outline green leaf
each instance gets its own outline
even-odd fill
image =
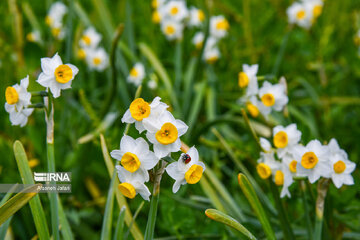
[[[1,225],[21,208],[36,195],[38,191],[38,187],[42,185],[41,184],[37,184],[26,188],[16,195],[8,200],[5,204],[0,207],[0,225]]]
[[[107,239],[111,239],[111,238],[112,216],[114,203],[114,189],[116,189],[116,184],[115,186],[116,181],[115,181],[117,176],[116,171],[114,171],[111,181],[107,197],[107,201],[106,202],[104,215],[101,234],[101,239],[103,240]]]
[[[38,194],[32,199],[29,201],[30,207],[33,217],[36,229],[40,239],[44,239],[46,240],[50,239],[49,231],[48,226],[43,208]],[[33,175],[30,168],[28,164],[28,160],[23,146],[20,141],[15,141],[13,148],[14,148],[14,152],[16,160],[21,177],[24,184],[34,184]]]
[[[256,239],[249,230],[248,230],[241,224],[237,221],[231,217],[227,215],[222,212],[215,209],[207,209],[205,212],[206,216],[211,219],[215,221],[220,222],[229,226],[237,230],[243,234],[249,239]]]
[[[117,222],[115,231],[113,240],[115,240],[122,239],[123,237],[124,222],[125,218],[125,212],[126,208],[127,207],[123,206],[120,211]]]
[[[74,237],[69,223],[66,217],[66,215],[63,209],[62,203],[61,203],[59,195],[57,195],[59,212],[59,220],[61,228],[62,229],[60,229],[64,240],[65,239],[70,240],[74,239]]]
[[[245,175],[241,173],[239,173],[238,177],[238,181],[241,188],[245,196],[249,202],[254,211],[263,227],[265,234],[266,235],[268,239],[275,240],[276,238],[267,216],[256,194],[254,189]]]

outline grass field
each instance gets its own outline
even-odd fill
[[[184,2],[189,10],[192,5],[202,10],[204,15],[199,26],[183,28],[182,36],[174,40],[165,35],[178,30],[167,27],[160,6],[161,24],[153,22],[154,7],[150,1],[110,0],[63,0],[67,10],[59,24],[49,23],[49,9],[55,1],[6,0],[0,2],[0,65],[2,104],[10,104],[16,97],[8,95],[8,87],[29,76],[28,91],[32,93],[30,109],[35,108],[24,127],[13,126],[5,107],[0,113],[0,183],[5,184],[34,184],[32,172],[71,172],[72,193],[21,193],[20,195],[1,193],[0,214],[0,239],[134,239],[360,239],[360,174],[357,168],[351,174],[355,183],[337,188],[325,174],[314,183],[308,175],[291,175],[290,197],[280,198],[284,177],[279,185],[275,174],[283,160],[278,156],[270,177],[263,177],[259,171],[259,163],[267,163],[264,154],[280,149],[273,137],[276,133],[274,127],[295,124],[301,133],[300,143],[305,146],[314,139],[327,146],[334,137],[350,161],[358,165],[360,154],[360,37],[356,37],[360,26],[360,1],[346,1],[324,0],[321,14],[308,29],[288,22],[287,10],[295,1],[257,0],[189,0]],[[116,161],[112,151],[118,149],[124,134],[147,141],[157,157],[158,165],[144,170],[151,180],[145,184],[151,193],[149,202],[139,195],[131,199],[125,197],[113,167],[120,164],[127,169],[121,157]],[[157,127],[158,119],[148,125],[143,121],[146,132],[139,133],[135,125],[121,120],[135,98],[141,98],[150,103],[158,95],[173,116],[189,126],[181,138],[182,145],[168,157],[160,156],[154,145],[161,143],[158,133],[163,122]],[[168,174],[168,167],[161,177],[165,165],[177,160],[184,161],[181,151],[185,152],[194,145],[206,169],[191,176],[202,178],[197,184],[186,184],[173,194],[174,177]],[[78,69],[78,74],[72,67],[71,89],[61,90],[61,95],[56,97],[51,86],[46,93],[46,86],[36,81],[47,71],[40,58],[53,57],[57,52],[64,64],[70,63]],[[247,104],[248,82],[242,89],[239,85],[239,72],[245,71],[242,64],[258,64],[258,70],[252,78],[249,74],[241,80],[250,82],[255,80],[259,86],[255,97],[261,114],[255,118]],[[261,92],[266,81],[275,86],[287,86],[281,98],[289,100],[279,109],[264,115],[268,108]],[[88,44],[83,32],[92,26],[102,37],[98,44],[104,51],[100,52],[82,46]],[[226,32],[225,36],[216,37],[216,46],[206,47],[213,35],[211,17],[221,15],[226,19],[215,34]],[[203,32],[206,43],[196,47],[192,42],[194,35],[199,31]],[[142,71],[133,72],[135,63],[143,63],[144,78],[138,84],[135,80]],[[273,146],[269,151],[258,138],[267,138]],[[329,152],[326,159],[336,156],[333,147],[325,147]],[[174,123],[177,140],[180,135],[180,127]],[[52,117],[51,108],[54,115],[54,125],[44,119]],[[192,182],[183,174],[183,184]],[[204,60],[206,53],[215,57]],[[335,166],[331,165],[331,171],[337,173]],[[303,163],[300,155],[297,166]],[[151,140],[152,128],[156,129]],[[63,86],[57,78],[57,86]],[[56,9],[54,16],[61,11]]]

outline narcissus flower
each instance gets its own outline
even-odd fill
[[[143,122],[144,126],[147,131],[146,135],[149,141],[154,144],[154,149],[155,155],[159,158],[165,157],[170,153],[179,151],[181,146],[180,136],[186,133],[188,127],[183,121],[175,119],[171,113],[165,110],[160,116],[156,117],[150,117],[145,121]]]
[[[276,126],[273,130],[273,142],[276,148],[278,148],[277,153],[280,159],[286,155],[291,153],[293,148],[296,147],[299,142],[301,138],[301,133],[297,128],[296,124],[291,124],[286,127],[280,126]]]
[[[182,39],[183,35],[183,32],[184,24],[177,21],[165,19],[161,24],[161,29],[162,31],[165,35],[168,40],[173,40],[178,39],[176,40]]]
[[[250,96],[255,95],[258,93],[258,83],[256,75],[258,71],[258,64],[252,65],[243,64],[242,69],[243,67],[243,71],[238,73],[238,85],[242,88],[243,88],[247,87],[246,94],[246,95]]]
[[[67,7],[63,3],[59,1],[52,4],[45,19],[46,24],[51,27],[54,27],[55,24],[59,22],[62,22],[62,20],[64,16],[67,12]]]
[[[139,193],[143,199],[149,201],[149,197],[151,194],[149,190],[145,184],[144,185],[145,180],[145,176],[139,172],[132,173],[128,171],[124,168],[118,165],[116,168],[118,173],[118,177],[121,183],[118,186],[118,188],[123,195],[128,198],[132,199]]]
[[[137,172],[141,173],[143,175],[146,182],[149,180],[148,170],[152,169],[158,162],[159,160],[152,151],[149,151],[149,146],[147,142],[141,137],[136,139],[136,140],[129,136],[125,135],[121,140],[120,145],[120,150],[114,150],[110,153],[113,158],[119,161],[124,168],[128,171],[132,173]]]
[[[303,28],[308,29],[311,27],[312,23],[312,12],[310,11],[309,10],[304,3],[295,2],[287,9],[286,13],[287,12],[289,23],[294,24],[296,24]]]
[[[136,86],[139,86],[142,82],[145,77],[145,69],[143,64],[139,62],[135,64],[130,71],[129,75],[127,79],[128,82],[132,83]]]
[[[100,34],[96,31],[94,27],[89,27],[84,31],[83,35],[79,41],[79,45],[83,48],[91,48],[93,49],[97,47],[102,38],[101,34]]]
[[[262,179],[266,179],[270,177],[271,175],[275,173],[276,170],[280,169],[280,163],[276,161],[274,156],[274,152],[271,148],[271,145],[269,141],[264,138],[260,138],[260,142],[262,149],[266,152],[260,152],[260,158],[258,159],[258,163],[256,168],[257,172]]]
[[[195,46],[197,49],[201,49],[202,45],[203,47],[204,37],[205,37],[203,32],[197,32],[194,36],[192,40],[192,42]]]
[[[351,173],[355,170],[356,164],[352,162],[349,160],[346,152],[340,148],[336,140],[332,138],[328,145],[328,148],[330,152],[331,175],[331,178],[334,184],[337,188],[340,188],[343,184],[346,185],[353,185],[354,183],[353,176],[352,178]]]
[[[224,18],[226,17],[219,15],[221,16],[214,16],[210,18],[210,35],[214,37],[219,39],[224,37],[227,35],[229,28],[230,27],[228,21]]]
[[[60,57],[57,53],[51,58],[41,58],[41,65],[42,71],[38,77],[37,82],[44,87],[49,88],[54,97],[55,98],[59,97],[61,90],[71,88],[72,81],[78,72],[79,71],[77,67],[71,64],[63,64]]]
[[[277,173],[278,175],[276,179],[276,174],[274,180],[275,180],[279,181],[274,183],[279,186],[282,186],[282,190],[280,196],[282,198],[286,196],[291,197],[291,195],[288,189],[290,185],[294,182],[293,178],[294,176],[298,176],[297,171],[297,161],[293,159],[290,155],[286,155],[282,160],[280,168],[281,173],[279,172]],[[281,181],[281,178],[283,178],[283,181]],[[283,182],[282,183],[282,184],[279,183]]]
[[[109,65],[109,58],[104,48],[100,47],[96,49],[90,49],[86,51],[86,61],[90,69],[92,69],[100,72],[105,70]]]
[[[188,15],[188,10],[184,1],[182,0],[173,0],[169,1],[163,5],[165,15],[166,16],[164,17],[177,22],[180,22],[185,19]]]
[[[202,175],[205,170],[205,164],[199,160],[199,155],[197,150],[195,147],[191,147],[187,153],[183,153],[180,157],[177,162],[173,162],[166,167],[166,171],[170,177],[175,180],[172,190],[174,194],[179,190],[180,186],[186,184],[186,183],[193,184],[197,183],[201,179]]]
[[[297,172],[302,175],[304,175],[308,177],[310,183],[314,183],[316,181],[321,177],[329,178],[331,174],[331,170],[329,162],[329,151],[327,147],[322,145],[318,140],[312,140],[305,146],[298,145],[293,151],[293,154],[296,160],[300,164],[297,164]]]
[[[286,89],[284,85],[280,83],[281,84],[276,84],[272,85],[272,84],[266,81],[265,81],[263,85],[259,90],[259,96],[263,106],[264,106],[266,110],[263,114],[263,115],[267,115],[273,110],[277,111],[281,111],[288,102],[288,97],[286,94]]]
[[[193,7],[191,7],[189,16],[190,16],[188,24],[191,27],[195,26],[199,26],[203,23],[205,19],[205,15],[203,11],[200,9]]]
[[[12,86],[7,87],[5,91],[5,97],[6,101],[5,105],[5,109],[9,114],[12,125],[18,125],[21,127],[25,126],[28,120],[29,115],[30,116],[34,109],[27,108],[31,103],[31,94],[27,90],[29,83],[29,76],[21,80],[20,85],[16,84]]]
[[[29,32],[26,36],[27,41],[37,43],[41,42],[41,39],[40,32],[36,30],[35,31]]]
[[[168,108],[168,105],[162,102],[160,97],[155,97],[153,101],[149,104],[148,102],[144,101],[144,99],[140,98],[135,99],[130,105],[129,109],[127,110],[121,120],[124,123],[134,123],[135,121],[135,126],[136,128],[140,133],[144,131],[145,129],[143,125],[144,122],[151,126],[153,121],[156,121],[159,116]]]

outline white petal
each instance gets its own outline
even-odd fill
[[[184,177],[184,172],[179,169],[178,166],[178,162],[174,162],[170,164],[165,168],[167,169],[165,169],[168,175],[172,178],[176,180],[181,179],[185,178]]]
[[[72,78],[70,79],[74,79],[74,78],[77,74],[79,71],[79,70],[75,65],[71,64],[65,64],[68,66],[72,69]]]
[[[145,184],[141,183],[140,183],[136,190],[139,193],[143,199],[148,201],[150,200],[149,197],[151,194],[149,190]]]
[[[133,152],[133,149],[134,151],[136,145],[135,144],[135,140],[131,137],[127,135],[124,135],[121,140],[120,145],[120,150],[124,152]]]
[[[172,188],[173,193],[176,193],[179,189],[183,182],[183,180],[176,180]]]
[[[158,144],[154,144],[154,150],[155,154],[158,158],[162,158],[168,155],[171,151],[171,145],[173,144],[166,145]]]
[[[132,117],[129,108],[125,113],[121,120],[124,124],[124,122],[127,123],[134,123],[136,120]]]
[[[188,127],[184,122],[180,120],[176,120],[175,123],[175,125],[178,131],[178,135],[179,137],[185,134],[188,129]]]
[[[40,72],[39,78],[38,76],[37,82],[41,85],[45,87],[49,87],[52,81],[55,81],[55,78],[53,74],[52,75],[48,75],[42,72],[41,74]]]
[[[145,131],[145,129],[142,122],[140,121],[136,121],[135,124],[135,128],[140,132],[138,133],[143,133],[141,132]]]
[[[119,150],[113,150],[110,154],[112,158],[117,159],[115,160],[121,161],[121,159],[123,155],[123,151]]]
[[[190,155],[191,159],[191,161],[193,164],[197,164],[197,163],[199,159],[199,154],[197,149],[194,146],[192,147],[188,150],[187,154]]]
[[[143,165],[143,169],[144,168],[148,170],[152,169],[158,162],[159,160],[155,155],[153,152],[149,151],[148,154],[145,155],[141,160],[142,160],[141,165]]]

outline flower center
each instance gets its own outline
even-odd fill
[[[178,136],[178,131],[176,127],[171,123],[167,122],[168,123],[163,124],[160,130],[156,132],[155,136],[159,143],[166,145],[173,143],[177,140]]]
[[[170,25],[166,26],[165,31],[165,32],[167,35],[171,35],[175,33],[175,28],[173,26]]]
[[[280,186],[284,184],[284,175],[282,171],[278,170],[278,172],[277,170],[275,174],[275,178],[274,181],[275,179],[275,184],[278,186]]]
[[[313,9],[313,14],[314,18],[316,18],[320,16],[322,12],[322,6],[320,5],[316,5]]]
[[[170,14],[174,16],[175,15],[179,12],[179,11],[178,7],[172,7],[170,11]]]
[[[296,17],[299,21],[300,20],[304,19],[306,14],[305,11],[306,10],[299,10],[301,11],[297,12]]]
[[[249,79],[246,73],[242,72],[241,71],[238,75],[238,83],[240,87],[240,88],[244,88],[244,87],[248,86],[249,80]]]
[[[141,163],[138,157],[134,154],[130,152],[126,152],[121,159],[121,163],[126,170],[132,173],[139,169],[141,164]]]
[[[295,160],[291,160],[293,161],[289,164],[289,168],[292,173],[296,173],[297,169],[297,162]]]
[[[266,178],[270,177],[271,173],[271,169],[270,168],[267,164],[263,163],[259,163],[256,168],[257,171],[259,175],[262,179],[268,179]]]
[[[55,75],[56,81],[63,84],[68,82],[73,78],[72,69],[67,65],[63,64],[59,66],[55,69]]]
[[[85,59],[86,55],[86,53],[84,49],[79,49],[77,53],[78,57],[81,59]]]
[[[137,77],[139,73],[138,72],[135,68],[132,68],[130,72],[130,76],[133,77]]]
[[[50,16],[46,16],[45,19],[45,21],[46,25],[50,26],[51,25],[53,21],[51,17]]]
[[[26,39],[30,42],[34,42],[35,41],[35,37],[33,33],[29,33],[26,35]]]
[[[146,118],[150,115],[150,105],[145,101],[141,98],[136,98],[130,105],[130,111],[131,115],[135,120],[140,121]]]
[[[98,57],[94,57],[93,60],[94,65],[99,65],[101,63],[101,59]]]
[[[202,10],[198,10],[198,19],[201,23],[205,18],[205,15],[203,11]]]
[[[218,59],[218,56],[214,55],[209,57],[206,59],[207,62],[211,64],[215,63]]]
[[[51,30],[54,37],[58,37],[60,35],[61,29],[62,28],[52,28]]]
[[[216,24],[216,29],[219,30],[228,30],[229,26],[229,24],[227,20],[225,19],[224,19],[220,21]]]
[[[274,96],[270,93],[266,93],[268,94],[264,94],[261,98],[261,100],[265,106],[270,107],[274,105],[275,104],[275,100]]]
[[[256,118],[259,114],[259,111],[257,107],[250,102],[249,101],[246,105],[247,109],[252,117]]]
[[[155,23],[160,23],[161,19],[161,17],[158,11],[154,11],[152,15],[152,21]]]
[[[275,134],[273,141],[275,146],[278,148],[285,148],[288,144],[288,138],[287,133],[283,131],[279,131],[279,132]]]
[[[131,199],[133,199],[136,195],[136,191],[133,185],[129,183],[125,183],[127,182],[123,183],[122,183],[118,185],[118,188],[123,195]]]
[[[5,93],[6,102],[11,105],[14,104],[16,104],[19,100],[19,95],[14,87],[13,87],[10,86],[6,88]]]
[[[159,4],[159,3],[157,0],[153,0],[151,3],[152,7],[154,8],[158,8]]]
[[[85,43],[86,45],[90,45],[91,43],[91,38],[85,35],[85,36],[82,37],[82,39]]]
[[[196,184],[201,179],[203,172],[203,167],[199,165],[193,164],[190,168],[185,174],[185,179],[187,183],[192,184]]]
[[[340,160],[336,162],[333,166],[335,173],[339,174],[345,171],[346,167],[345,163],[342,161]]]
[[[315,167],[318,161],[318,157],[316,156],[314,152],[306,152],[302,157],[301,164],[304,168],[309,169],[311,169]]]

